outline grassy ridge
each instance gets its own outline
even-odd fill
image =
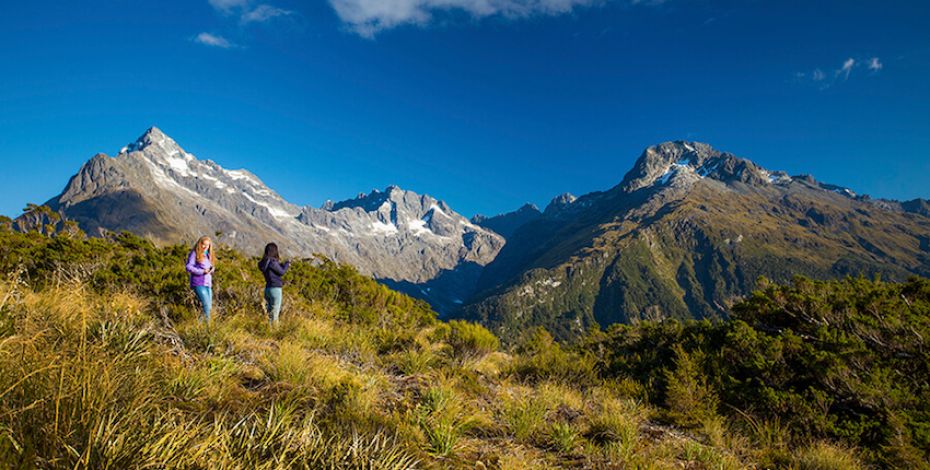
[[[766,360],[793,330],[808,335],[809,319],[769,331],[779,305],[762,301],[779,293],[776,286],[745,303],[744,319],[732,324],[666,322],[593,333],[574,346],[560,345],[544,330],[530,330],[503,351],[497,338],[481,326],[461,321],[439,322],[425,303],[392,291],[347,267],[322,260],[295,261],[288,275],[282,324],[272,330],[262,313],[261,280],[253,258],[222,249],[216,279],[216,321],[210,329],[200,324],[182,265],[188,247],[157,247],[130,234],[91,240],[75,234],[18,233],[0,229],[0,398],[0,468],[467,468],[743,468],[757,464],[799,468],[853,468],[862,464],[926,463],[926,448],[919,436],[927,382],[913,362],[922,359],[924,341],[915,339],[870,363],[868,346],[858,356],[844,352],[826,363],[852,366],[850,375],[804,374],[810,358],[827,360],[832,349],[819,347]],[[832,421],[828,412],[816,427],[800,425],[816,414],[794,416],[810,396],[849,398],[828,387],[840,377],[860,379],[863,387],[905,369],[915,380],[876,390],[890,395],[889,407]],[[847,424],[858,417],[866,421],[889,415],[887,439],[864,439]],[[925,338],[925,310],[892,319],[896,329],[880,330],[884,343],[912,327]],[[870,296],[892,299],[873,308],[898,308],[892,298],[904,285],[877,283]],[[926,298],[906,291],[906,301],[925,309]],[[913,356],[892,362],[899,351]],[[744,361],[732,361],[733,346]],[[852,326],[865,319],[849,315]],[[855,285],[844,292],[865,290]]]

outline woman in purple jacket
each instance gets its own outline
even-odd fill
[[[267,303],[267,310],[272,327],[278,322],[282,301],[282,290],[283,282],[281,278],[289,268],[290,262],[280,263],[279,251],[276,243],[268,243],[265,248],[264,255],[258,265],[266,281],[264,296]]]
[[[215,255],[210,238],[204,236],[199,239],[194,246],[188,257],[186,265],[186,269],[190,275],[190,286],[201,303],[203,314],[203,321],[210,323],[210,314],[212,306],[212,274],[215,269]]]

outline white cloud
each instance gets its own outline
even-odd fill
[[[291,11],[265,4],[262,4],[250,10],[244,11],[241,17],[241,23],[256,23],[265,22],[277,17],[291,15]]]
[[[329,0],[338,17],[359,35],[370,38],[380,31],[406,24],[424,25],[429,23],[436,12],[460,11],[477,18],[499,15],[509,17],[524,17],[534,15],[556,15],[570,12],[576,7],[606,2],[610,0]],[[634,0],[633,3],[653,4],[662,3],[662,0]]]
[[[253,7],[254,2],[251,0],[207,0],[210,5],[218,11],[226,15],[238,15],[242,24],[265,22],[277,17],[286,16],[294,12],[268,4],[260,4]]]
[[[235,9],[244,9],[248,4],[250,0],[208,0],[209,4],[214,8],[220,11],[225,12],[229,12]]]
[[[847,80],[856,64],[856,60],[852,58],[847,58],[843,63],[840,69],[837,70],[836,73],[837,76],[843,76],[845,80]]]
[[[224,37],[205,32],[200,32],[193,40],[198,43],[209,46],[227,49],[232,48],[234,45]]]
[[[840,82],[848,81],[854,71],[864,68],[876,73],[884,67],[879,57],[872,57],[867,60],[860,60],[850,57],[842,62],[841,66],[833,71],[832,75],[829,79],[823,69],[819,68],[814,69],[811,73],[799,72],[795,73],[795,82],[816,82],[821,90],[827,89]]]
[[[239,17],[239,29],[249,24],[269,22],[273,19],[294,14],[294,12],[268,4],[259,4],[253,7],[255,0],[207,0],[210,6],[228,18]],[[226,49],[240,47],[221,36],[206,32],[202,32],[195,37],[193,41],[204,45]]]

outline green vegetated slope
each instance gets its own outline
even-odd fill
[[[573,346],[558,345],[543,329],[530,330],[506,350],[483,326],[459,321],[440,323],[424,303],[394,292],[347,267],[320,260],[296,261],[288,274],[282,324],[271,329],[262,313],[260,276],[253,259],[226,249],[220,251],[213,326],[200,325],[182,266],[187,246],[159,247],[129,234],[91,240],[73,232],[46,235],[14,232],[0,223],[0,454],[0,468],[734,468],[855,468],[864,465],[921,467],[928,463],[927,350],[930,285],[925,279],[899,284],[854,280],[820,283],[800,281],[793,287],[770,287],[734,308],[733,322],[649,322],[592,333]]]
[[[733,301],[751,292],[759,275],[784,283],[798,274],[819,279],[879,275],[888,280],[903,280],[912,275],[930,275],[930,219],[922,215],[886,209],[875,203],[830,192],[800,178],[786,186],[752,186],[739,183],[723,183],[707,179],[696,182],[686,190],[646,188],[633,193],[607,192],[595,199],[577,216],[566,221],[542,220],[524,226],[506,245],[499,258],[486,269],[486,278],[497,277],[509,280],[489,285],[463,311],[460,316],[481,322],[508,340],[531,326],[543,326],[561,338],[575,338],[594,326],[669,318],[726,318]]]
[[[733,307],[730,321],[643,322],[635,326],[616,325],[605,333],[588,336],[584,348],[599,352],[602,375],[609,377],[627,377],[649,389],[652,401],[665,403],[665,411],[679,421],[703,422],[717,412],[747,423],[770,449],[784,448],[800,437],[827,436],[860,448],[865,459],[883,468],[927,468],[930,451],[930,355],[930,280],[916,278],[902,284],[851,278],[840,281],[813,281],[799,276],[788,286],[771,285],[763,278],[761,289]],[[773,450],[769,464],[785,464],[787,456]]]

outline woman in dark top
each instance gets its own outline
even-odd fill
[[[289,267],[289,261],[282,265],[280,261],[278,248],[275,243],[268,243],[265,248],[263,257],[258,266],[264,276],[266,283],[264,293],[264,297],[267,303],[267,310],[272,327],[278,322],[282,300],[282,290],[283,282],[281,278],[285,273]]]

